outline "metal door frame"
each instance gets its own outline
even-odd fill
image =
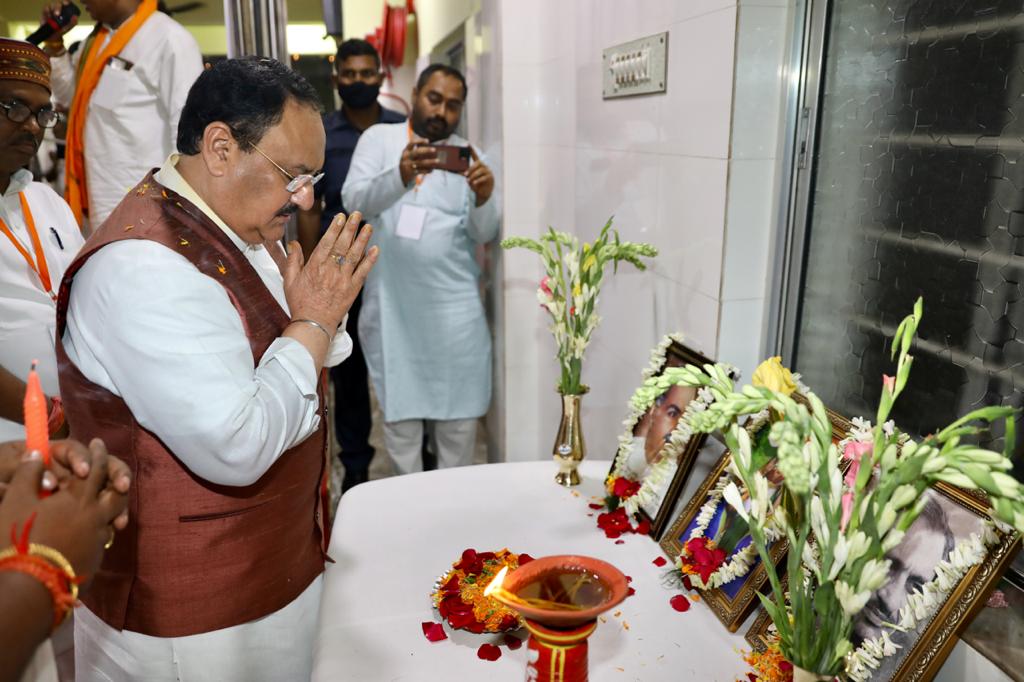
[[[830,5],[829,0],[796,0],[788,60],[784,65],[787,85],[785,96],[785,134],[782,142],[780,195],[782,199],[778,207],[776,240],[769,294],[765,347],[771,355],[781,355],[788,366],[792,366],[796,349],[796,336],[800,313],[800,294],[805,272],[807,239],[810,215],[810,202],[813,190],[814,150],[818,137],[824,61]]]

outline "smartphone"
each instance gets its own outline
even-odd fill
[[[471,163],[471,153],[469,147],[465,147],[450,145],[430,145],[431,148],[435,150],[438,162],[437,168],[457,173],[464,173],[469,167]]]

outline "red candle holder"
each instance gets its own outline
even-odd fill
[[[604,589],[605,599],[596,606],[574,610],[567,610],[540,607],[505,598],[500,592],[493,596],[524,616],[526,627],[530,634],[528,642],[527,680],[541,682],[586,682],[588,678],[588,639],[597,627],[597,616],[622,602],[627,595],[628,587],[625,575],[609,563],[588,557],[567,555],[538,558],[506,576],[502,587],[505,593],[516,595],[529,585],[555,574],[570,572],[586,573],[595,576]]]

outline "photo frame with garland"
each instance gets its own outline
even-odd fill
[[[767,584],[767,572],[755,553],[755,558],[746,573],[737,577],[718,587],[706,589],[695,587],[701,598],[730,632],[735,632],[757,606],[757,594]],[[698,516],[719,483],[726,477],[734,480],[742,494],[745,487],[726,470],[732,454],[727,449],[661,539],[660,547],[674,564],[682,553],[684,545],[691,537],[692,530]],[[837,444],[850,433],[851,425],[845,418],[831,410],[827,410],[832,429],[832,441]],[[783,560],[788,549],[788,543],[784,537],[772,543],[769,549],[772,560],[777,565]],[[752,436],[770,424],[767,420],[747,426]],[[793,393],[794,399],[806,405],[807,401],[801,394]],[[717,502],[716,509],[727,507],[728,503],[722,498]]]
[[[967,627],[981,609],[1021,547],[1021,534],[996,532],[996,536],[982,560],[968,569],[940,604],[909,634],[915,635],[912,641],[904,641],[894,655],[898,659],[871,672],[866,680],[870,682],[917,682],[931,679],[938,673],[958,639],[957,634]],[[946,483],[936,483],[931,490],[944,504],[958,506],[983,521],[991,519],[987,512],[989,505],[983,493],[976,491],[966,491]],[[744,637],[756,651],[765,651],[772,638],[772,622],[765,609],[761,609]],[[913,537],[915,526],[910,526],[902,544],[916,541]]]
[[[678,406],[682,411],[657,453],[658,461],[669,465],[674,459],[675,465],[671,471],[662,472],[655,465],[655,475],[666,474],[667,481],[661,481],[653,492],[654,504],[637,503],[636,514],[650,523],[650,536],[658,541],[670,520],[678,499],[691,473],[707,434],[693,434],[683,438],[686,428],[683,418],[690,404],[697,401],[698,388],[691,388],[692,400],[687,400],[685,405]],[[645,374],[645,379],[652,376],[659,376],[669,367],[679,367],[687,365],[702,367],[715,362],[698,351],[685,344],[680,335],[669,335],[652,353],[651,364]],[[660,408],[656,403],[641,415],[628,415],[624,423],[626,428],[620,439],[633,439],[645,419],[651,419],[652,414]],[[613,457],[608,479],[614,479],[623,467],[622,459],[629,454],[620,447]],[[641,479],[640,499],[648,496],[642,486],[651,482]],[[657,430],[647,432],[648,440],[652,435],[657,442]]]

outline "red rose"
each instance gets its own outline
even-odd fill
[[[696,573],[700,575],[703,582],[707,583],[713,573],[724,564],[727,555],[725,551],[717,547],[705,537],[690,539],[684,546],[684,570],[689,573]]]
[[[621,499],[625,499],[635,495],[641,486],[640,482],[630,480],[624,477],[617,477],[613,484],[613,494]]]
[[[480,573],[483,568],[483,561],[474,549],[466,549],[462,555],[461,561],[453,567],[457,570],[460,570],[467,574]]]

